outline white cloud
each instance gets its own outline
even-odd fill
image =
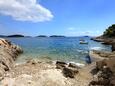
[[[47,9],[42,6],[38,3],[37,4],[36,0],[0,0],[0,14],[8,16],[11,16],[13,19],[21,21],[26,21],[39,22],[48,21],[52,19],[53,17],[52,13]]]
[[[71,31],[72,31],[76,29],[77,28],[71,27],[67,29]]]

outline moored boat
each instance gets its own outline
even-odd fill
[[[80,44],[88,44],[88,42],[84,40],[85,41],[79,41]]]

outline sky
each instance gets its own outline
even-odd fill
[[[1,35],[22,34],[28,36],[47,35],[56,35],[75,36],[85,36],[83,35],[97,36],[101,35],[109,26],[115,23],[115,0],[0,0],[0,35]]]

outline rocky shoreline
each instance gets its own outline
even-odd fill
[[[100,37],[93,38],[91,39],[98,42],[102,42],[100,43],[107,45],[111,45],[111,48],[112,52],[107,52],[97,51],[93,51],[94,54],[98,56],[96,57],[100,57],[103,59],[101,61],[97,61],[96,64],[96,66],[94,70],[95,70],[95,72],[94,76],[96,76],[95,79],[90,82],[90,84],[95,85],[101,86],[99,85],[108,86],[115,86],[115,38],[113,37],[109,38],[111,37],[98,36]]]
[[[94,62],[83,67],[82,68],[77,66],[76,64],[72,63],[67,64],[67,63],[59,61],[56,61],[55,63],[50,60],[45,61],[37,60],[29,60],[25,63],[16,65],[15,61],[17,57],[17,56],[23,52],[21,48],[18,46],[13,44],[7,40],[3,39],[0,39],[0,67],[0,74],[1,82],[0,86],[111,86],[115,86],[114,80],[115,80],[114,74],[115,72],[115,62],[114,64],[115,59],[114,58],[115,54],[114,52],[110,53],[107,52],[93,51],[90,53],[93,59],[97,59],[96,62]],[[110,71],[108,71],[108,67]],[[106,76],[106,80],[105,78],[104,76]],[[106,85],[105,84],[105,82],[107,82]],[[106,69],[107,71],[105,71]],[[104,72],[103,71],[104,69]]]
[[[98,55],[98,57],[104,58],[101,60],[96,62],[96,66],[95,67],[92,71],[92,73],[94,77],[94,79],[90,82],[90,86],[96,86],[94,85],[99,86],[115,86],[115,60],[114,55],[115,57],[115,52],[110,52],[112,53],[108,52],[110,53],[107,52],[96,51],[92,52],[97,55]]]
[[[102,42],[100,43],[107,45],[111,45],[112,47],[112,51],[115,51],[115,37],[111,37],[110,39],[110,37],[101,36],[97,37],[95,37],[90,39],[98,42]]]
[[[7,71],[13,70],[11,69],[14,67],[15,63],[16,62],[14,62],[18,55],[22,53],[24,51],[17,45],[13,44],[7,40],[1,38],[0,41],[0,80],[3,79]]]

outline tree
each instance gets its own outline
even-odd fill
[[[103,36],[110,37],[115,37],[115,24],[113,24],[113,25],[107,28],[106,31],[105,30]]]

